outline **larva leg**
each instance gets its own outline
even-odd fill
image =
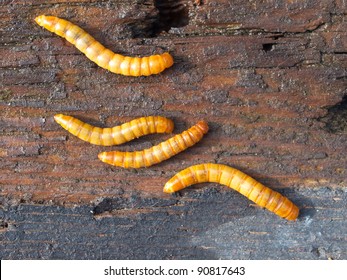
[[[159,163],[175,155],[192,146],[196,143],[202,139],[203,135],[208,132],[208,124],[204,121],[200,121],[189,129],[157,145],[145,150],[132,152],[123,152],[119,151],[103,152],[98,155],[99,159],[104,162],[112,165],[127,168],[133,168],[148,167],[155,164]]]
[[[174,126],[172,120],[159,116],[142,117],[112,128],[101,128],[92,126],[81,121],[73,117],[61,114],[58,114],[54,116],[55,121],[72,134],[81,139],[92,144],[106,146],[119,145],[148,134],[159,133],[171,133]]]
[[[260,206],[265,208],[279,216],[288,220],[295,220],[299,214],[299,208],[288,199],[277,192],[263,185],[241,171],[225,165],[208,163],[206,164],[201,164],[189,167],[181,171],[171,178],[165,185],[163,191],[167,193],[175,192],[197,183],[210,182],[219,183],[236,190]]]
[[[139,58],[141,57],[127,57],[117,54],[106,48],[98,42],[81,28],[66,20],[51,16],[40,15],[34,19],[39,25],[56,34],[64,38],[71,43],[83,53],[92,61],[101,67],[114,73],[129,76],[147,76],[153,74],[157,74],[172,66],[174,62],[172,56],[168,53],[164,53],[159,55],[155,55]]]

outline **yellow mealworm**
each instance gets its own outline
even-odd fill
[[[163,191],[166,193],[172,193],[180,190],[197,183],[210,182],[219,183],[227,186],[239,192],[258,205],[265,208],[279,216],[288,220],[294,220],[298,217],[299,211],[298,207],[285,197],[258,182],[246,174],[234,168],[220,164],[207,163],[192,166],[181,171],[171,178],[165,185]]]
[[[196,143],[202,139],[203,135],[208,132],[208,124],[204,121],[199,121],[198,123],[182,133],[175,136],[157,145],[145,150],[132,152],[121,152],[119,151],[103,152],[98,155],[99,159],[104,162],[112,165],[127,168],[133,168],[148,167],[155,164],[159,163],[179,153],[192,146]]]
[[[130,57],[117,54],[106,48],[98,42],[90,35],[78,26],[66,20],[51,16],[40,15],[34,19],[39,25],[56,34],[64,38],[78,49],[99,66],[114,73],[129,76],[147,76],[153,74],[157,74],[163,71],[173,65],[173,58],[169,53],[165,53],[158,55],[153,55],[146,57]]]
[[[79,138],[92,144],[105,146],[118,145],[127,142],[144,135],[156,133],[172,133],[174,125],[171,120],[160,116],[156,116],[142,117],[112,128],[104,128],[96,127],[81,121],[71,116],[60,114],[54,116],[55,121],[72,134]]]

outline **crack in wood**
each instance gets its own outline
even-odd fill
[[[107,198],[103,199],[100,203],[93,208],[93,215],[99,215],[108,212],[123,210],[132,209],[151,209],[153,212],[156,208],[169,207],[177,204],[177,199],[171,199],[149,198],[144,198],[137,195],[133,195],[129,197],[121,197]]]
[[[157,8],[159,12],[157,21],[154,23],[153,30],[153,34],[154,36],[164,31],[168,32],[172,28],[179,28],[188,25],[189,21],[189,10],[186,1],[182,0],[176,1],[178,0],[155,0],[154,3],[155,7]]]
[[[328,132],[336,134],[341,133],[347,133],[347,95],[345,95],[342,100],[342,101],[328,108],[328,110],[327,114],[323,117],[317,119],[325,124],[325,128]]]

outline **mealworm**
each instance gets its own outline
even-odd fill
[[[187,130],[163,142],[158,145],[152,147],[141,151],[127,152],[114,151],[108,152],[103,152],[98,155],[99,159],[104,162],[112,165],[127,168],[133,168],[148,167],[166,160],[192,146],[196,143],[202,139],[203,135],[208,132],[208,124],[204,121],[199,121],[198,123]]]
[[[163,191],[166,193],[170,193],[175,192],[197,183],[211,182],[218,183],[225,185],[239,192],[258,205],[265,208],[283,218],[290,220],[294,220],[298,217],[299,211],[298,207],[285,197],[258,182],[246,174],[234,168],[220,164],[206,163],[208,164],[201,164],[192,166],[181,171],[171,178],[165,185]]]
[[[55,121],[72,134],[79,138],[92,144],[105,146],[118,145],[132,140],[148,134],[159,133],[172,133],[174,125],[172,120],[159,116],[142,117],[112,128],[102,128],[93,126],[71,116],[60,114],[54,116]]]
[[[158,55],[153,55],[146,57],[132,57],[116,54],[99,43],[92,36],[76,25],[66,20],[51,16],[41,15],[35,18],[36,23],[50,31],[64,38],[78,49],[99,66],[114,73],[129,76],[147,76],[153,74],[157,74],[163,71],[173,65],[173,58],[168,52]]]

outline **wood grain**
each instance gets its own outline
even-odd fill
[[[186,192],[180,197],[155,198],[142,196],[135,192],[128,197],[117,197],[105,199],[96,207],[88,206],[66,207],[53,205],[23,204],[19,206],[7,204],[4,209],[0,209],[0,236],[4,239],[0,244],[0,259],[183,259],[321,259],[347,259],[347,242],[345,234],[347,209],[346,205],[347,197],[345,191],[328,188],[302,189],[300,193],[289,190],[285,193],[302,206],[302,217],[295,223],[275,219],[265,211],[249,207],[248,201],[239,194],[217,187],[211,188],[204,188],[194,192]]]
[[[179,1],[188,10],[173,22],[162,22],[164,10],[156,8],[154,1],[98,1],[94,0],[56,1],[5,1],[0,2],[0,193],[2,205],[9,205],[18,211],[18,220],[32,213],[29,208],[17,209],[19,204],[31,205],[39,212],[46,212],[45,204],[76,206],[85,211],[107,199],[129,199],[133,196],[143,198],[163,200],[170,199],[162,191],[165,182],[178,171],[188,166],[205,162],[214,162],[233,166],[280,193],[294,190],[288,197],[301,208],[306,206],[297,196],[312,197],[318,210],[321,202],[315,190],[328,187],[332,190],[342,190],[332,197],[341,199],[347,185],[347,159],[345,155],[347,144],[345,108],[344,98],[347,84],[347,48],[346,3],[342,1],[252,1],[205,1],[199,6],[194,6],[194,1]],[[106,166],[96,157],[103,149],[69,136],[54,122],[53,116],[59,113],[70,115],[96,126],[114,126],[142,116],[160,115],[173,119],[175,123],[174,133],[182,131],[190,124],[202,119],[209,123],[210,131],[203,142],[167,161],[147,169],[135,171]],[[146,55],[169,50],[175,60],[175,65],[159,75],[139,78],[118,76],[96,66],[70,44],[36,25],[34,18],[41,14],[49,14],[69,19],[83,28],[106,47],[125,55]],[[166,258],[217,257],[228,251],[216,245],[218,254],[204,248],[190,256],[188,251],[171,250],[169,255],[154,253],[148,256]],[[40,254],[18,251],[10,253],[11,246],[15,246],[10,236],[18,236],[18,232],[5,233],[8,243],[1,243],[6,253],[2,258],[39,258]],[[166,140],[166,135],[150,135],[132,142],[130,150],[142,150]],[[223,209],[235,207],[211,193],[199,197],[200,203],[224,204]],[[133,215],[123,222],[125,227],[130,227],[137,218],[145,220],[151,216],[144,213],[136,217],[138,209],[129,207]],[[188,195],[176,199],[187,206],[182,213],[189,213],[194,207]],[[336,258],[346,257],[345,251],[337,229],[332,229],[340,241],[333,244],[341,252]],[[85,257],[98,258],[114,256],[112,252],[100,247],[104,255],[87,253]],[[331,219],[346,206],[342,203],[333,212],[327,211],[322,219]],[[264,252],[254,253],[250,250],[245,258],[272,258]],[[169,205],[163,207],[162,216],[172,212],[180,215],[179,207],[172,210]],[[198,240],[205,234],[188,229],[186,234]],[[110,216],[121,220],[121,213],[111,211],[116,205],[111,203]],[[258,231],[250,226],[251,220],[246,219],[245,230]],[[306,251],[298,256],[305,258],[316,258]],[[127,240],[128,246],[134,248],[134,235]],[[99,222],[115,224],[111,218],[104,218]],[[63,253],[48,255],[47,258],[60,258]],[[176,244],[178,233],[167,243]],[[37,249],[44,253],[43,243],[38,243]],[[331,198],[326,208],[333,207],[335,201]],[[197,218],[189,215],[187,226]],[[279,241],[279,237],[273,231],[269,236]],[[248,241],[257,240],[254,234],[249,234]],[[281,257],[294,256],[280,250]],[[289,234],[290,230],[283,224],[282,230]],[[84,255],[80,253],[68,255],[73,258]],[[248,243],[240,243],[241,248],[247,249]],[[317,248],[317,243],[309,241],[312,248]],[[233,219],[243,218],[241,211]],[[122,255],[127,258],[136,256],[136,249],[133,255]],[[128,150],[130,146],[124,145],[119,149]],[[343,216],[340,226],[347,225]],[[235,212],[243,210],[236,204]],[[287,247],[295,246],[293,240]],[[241,198],[236,196],[233,204]],[[330,129],[331,124],[339,129]],[[236,253],[230,256],[243,257]],[[308,231],[316,229],[308,226]]]

